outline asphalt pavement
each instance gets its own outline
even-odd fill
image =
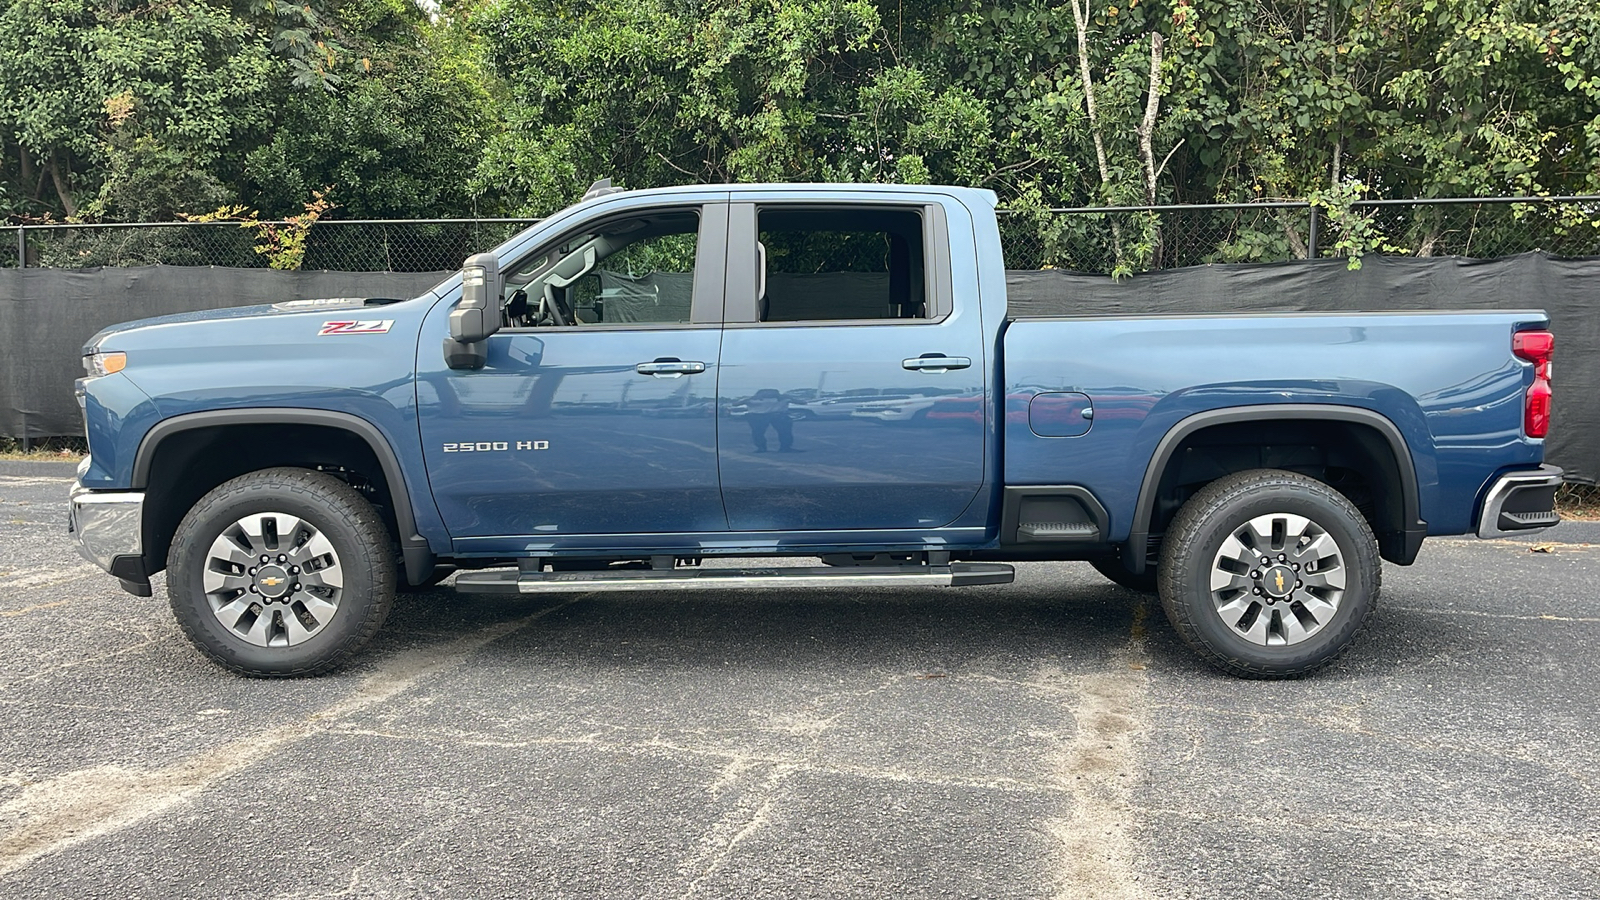
[[[68,466],[0,463],[0,897],[533,897],[1596,898],[1600,888],[1600,526],[1565,523],[1534,542],[1430,540],[1415,567],[1388,567],[1372,629],[1337,668],[1301,682],[1244,682],[1204,669],[1179,642],[1156,606],[1078,564],[1021,564],[1015,585],[952,590],[773,590],[740,594],[587,594],[519,599],[456,596],[448,588],[402,598],[374,646],[333,676],[297,681],[248,681],[209,664],[185,642],[163,598],[131,598],[79,556],[64,529]]]

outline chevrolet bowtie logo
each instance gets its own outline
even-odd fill
[[[1279,593],[1283,592],[1285,588],[1285,580],[1283,572],[1281,570],[1276,573],[1276,586]]]
[[[269,577],[261,579],[261,583],[268,587],[275,587],[284,582],[285,579],[276,577]],[[1280,590],[1281,590],[1282,575],[1279,576]]]

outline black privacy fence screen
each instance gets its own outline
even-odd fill
[[[1540,308],[1549,312],[1557,338],[1556,408],[1547,457],[1576,481],[1593,484],[1600,473],[1600,314],[1600,196],[1409,201],[1360,201],[1337,209],[1296,202],[1150,207],[1001,210],[1000,227],[1015,314],[1138,315],[1196,313]],[[0,237],[0,438],[33,439],[82,435],[81,419],[72,393],[82,342],[106,325],[157,315],[319,297],[416,297],[447,276],[470,254],[490,249],[536,221],[528,218],[462,220],[320,220],[302,233],[303,243],[277,239],[263,226],[242,227],[236,222],[1,226]]]

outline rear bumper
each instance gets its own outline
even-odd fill
[[[75,482],[70,492],[68,529],[77,539],[80,552],[84,558],[122,580],[124,588],[133,593],[149,596],[148,578],[144,575],[142,543],[142,520],[143,492],[94,492]]]
[[[1562,469],[1546,465],[1538,469],[1506,473],[1494,481],[1485,497],[1477,526],[1477,535],[1482,538],[1492,538],[1538,530],[1557,524],[1561,520],[1554,511],[1555,495],[1562,482]]]

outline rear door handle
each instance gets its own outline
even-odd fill
[[[968,368],[973,364],[970,357],[951,357],[940,354],[925,354],[921,357],[904,359],[901,364],[906,370],[922,371],[934,374],[951,370]]]
[[[706,363],[698,361],[683,361],[676,358],[659,358],[651,362],[638,363],[635,370],[640,374],[656,377],[676,378],[686,374],[696,374],[703,373],[706,369]]]

